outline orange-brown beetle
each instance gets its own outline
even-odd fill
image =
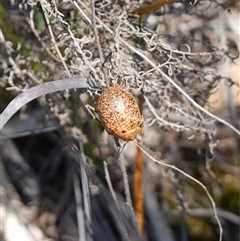
[[[105,128],[108,133],[109,134],[122,139],[126,141],[131,141],[135,139],[138,133],[142,132],[141,124],[144,119],[140,113],[139,107],[137,103],[132,94],[127,91],[123,89],[118,85],[114,85],[103,92],[100,96],[98,100],[97,107],[97,111],[102,124]]]

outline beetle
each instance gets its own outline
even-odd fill
[[[140,112],[139,107],[135,99],[131,93],[125,90],[115,83],[113,86],[106,89],[100,96],[97,102],[97,111],[101,122],[108,133],[108,134],[127,141],[131,141],[135,139],[138,134],[143,132],[141,125],[143,120],[143,118]]]

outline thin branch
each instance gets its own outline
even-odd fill
[[[43,2],[43,0],[40,0],[41,5],[45,18],[49,31],[50,34],[56,50],[65,69],[69,77],[70,78],[71,78],[71,74],[68,68],[58,47],[53,33],[49,19],[49,16],[48,16],[45,8]]]
[[[134,230],[139,237],[139,239],[141,239],[140,236],[138,229],[136,216],[135,216],[131,199],[130,188],[129,189],[128,178],[126,168],[124,163],[124,159],[122,154],[119,155],[120,166],[123,176],[124,187],[126,198],[126,203],[129,210],[129,212],[133,227],[134,227]]]
[[[98,49],[99,53],[99,56],[102,64],[103,66],[104,61],[104,57],[101,46],[99,39],[96,23],[95,6],[95,0],[90,0],[91,4],[92,12],[92,26],[94,34]],[[105,82],[108,88],[110,87],[110,85],[106,69],[103,67],[102,71],[103,71],[105,79]]]
[[[109,189],[116,204],[118,208],[119,209],[117,201],[116,195],[113,188],[109,173],[107,165],[107,162],[105,161],[103,162],[104,166],[105,178],[107,182]]]
[[[85,227],[86,227],[84,214],[83,210],[82,195],[80,191],[80,186],[77,174],[74,174],[73,177],[73,184],[75,197],[76,205],[76,209],[77,219],[78,229],[79,241],[84,240],[86,240],[86,234]]]
[[[196,183],[203,188],[210,200],[212,204],[214,215],[215,218],[217,222],[219,229],[219,241],[222,241],[223,231],[221,223],[219,219],[217,211],[215,202],[213,198],[207,189],[206,186],[196,179],[182,170],[173,165],[168,164],[162,161],[160,161],[154,158],[144,150],[140,144],[136,141],[135,142],[137,145],[145,154],[147,156],[153,161],[158,164],[169,168],[174,170],[182,174],[186,177],[190,179]]]
[[[130,49],[141,57],[151,65],[152,67],[157,68],[157,71],[177,89],[186,99],[188,99],[191,104],[209,116],[213,118],[223,124],[227,126],[240,136],[240,131],[226,121],[216,116],[205,109],[193,100],[180,86],[178,86],[176,82],[175,82],[166,74],[160,69],[148,58],[142,53],[138,50],[133,47],[128,43],[125,40],[121,39],[121,42],[127,46]]]

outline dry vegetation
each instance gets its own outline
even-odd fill
[[[239,167],[240,145],[239,90],[240,86],[239,59],[240,43],[239,20],[240,2],[232,0],[175,1],[140,17],[131,13],[139,7],[151,3],[151,1],[104,0],[95,2],[94,7],[87,1],[57,1],[53,0],[7,1],[0,2],[1,25],[0,34],[1,73],[0,90],[2,111],[13,97],[19,96],[14,107],[20,108],[20,102],[26,97],[21,93],[30,93],[26,100],[36,99],[36,94],[26,91],[34,86],[40,97],[26,105],[6,124],[1,133],[1,199],[4,224],[0,230],[1,238],[6,241],[23,240],[59,240],[63,241],[142,240],[137,230],[130,197],[133,193],[134,163],[140,158],[144,159],[143,177],[145,226],[143,240],[153,241],[198,240],[210,240],[237,241],[240,236],[239,195]],[[116,82],[134,95],[138,101],[144,120],[143,126],[144,132],[137,139],[147,153],[141,156],[135,142],[125,143],[108,135],[97,120],[96,101],[101,92]],[[10,230],[14,225],[20,228],[15,238]],[[2,124],[7,114],[3,112],[0,118]],[[224,231],[221,236],[218,229]]]

